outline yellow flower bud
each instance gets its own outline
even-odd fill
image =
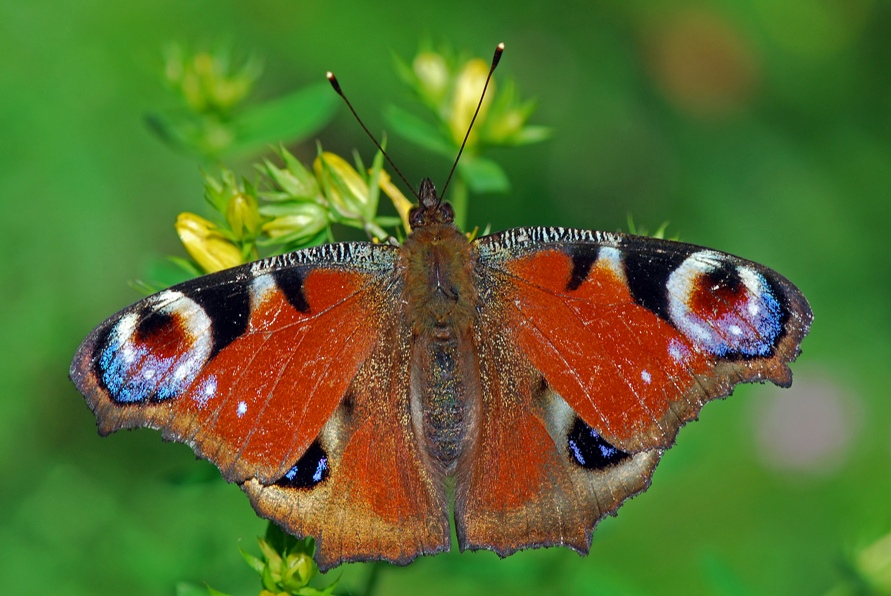
[[[189,254],[203,270],[209,273],[237,266],[243,262],[240,249],[228,239],[219,232],[217,226],[211,222],[195,214],[184,212],[179,215],[175,227],[181,241]]]
[[[469,127],[482,93],[489,70],[489,65],[483,60],[478,58],[467,61],[457,76],[454,93],[452,99],[451,112],[448,123],[453,140],[460,146]],[[494,85],[491,81],[489,88],[484,99],[477,117],[477,124],[483,121],[494,94]],[[468,140],[468,147],[475,143],[477,135],[472,131]]]
[[[448,85],[449,77],[449,71],[445,59],[441,55],[434,52],[421,52],[415,58],[412,65],[413,70],[419,82],[419,90],[432,104],[438,104],[442,99]]]
[[[403,223],[404,227],[408,233],[411,229],[408,219],[408,214],[413,205],[393,183],[389,175],[386,171],[382,170],[379,179],[379,185],[381,189],[392,201]]]
[[[260,225],[260,216],[256,199],[248,193],[240,192],[231,197],[227,203],[226,216],[227,222],[235,236],[239,239],[256,236],[258,230]]]
[[[317,179],[326,181],[321,186],[326,189],[328,199],[331,204],[342,216],[353,219],[369,219],[374,214],[368,214],[364,212],[369,202],[369,189],[367,184],[360,174],[347,162],[338,155],[328,152],[323,152],[314,162],[313,166]]]
[[[305,202],[306,203],[290,204],[275,208],[274,213],[263,211],[268,215],[273,215],[273,219],[262,225],[262,231],[272,239],[287,242],[301,243],[310,240],[322,231],[327,224],[327,213],[323,207],[315,203]]]

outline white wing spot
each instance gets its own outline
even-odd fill
[[[648,371],[644,370],[641,373],[641,377],[643,381],[647,384],[649,384],[650,383],[652,379],[651,375]]]
[[[177,381],[181,381],[186,378],[191,371],[191,361],[186,361],[177,368],[174,373],[174,379]]]
[[[675,362],[682,363],[686,361],[689,356],[689,351],[682,343],[675,339],[671,339],[668,350],[671,357]]]
[[[242,401],[241,400],[238,404],[237,409],[237,414],[239,418],[243,416],[247,411],[247,406],[246,402]]]

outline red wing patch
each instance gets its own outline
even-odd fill
[[[570,547],[583,554],[588,551],[594,525],[604,516],[615,511],[622,501],[646,488],[662,451],[653,450],[632,455],[623,453],[602,442],[592,446],[591,429],[586,427],[562,398],[546,385],[540,373],[509,341],[500,326],[496,312],[486,309],[478,335],[482,395],[482,412],[476,433],[458,463],[455,515],[459,544],[462,550],[489,549],[503,557],[522,549],[555,545]]]
[[[670,446],[674,433],[660,426],[672,403],[695,382],[694,375],[701,375],[709,371],[709,362],[691,342],[652,312],[634,302],[620,272],[608,259],[598,259],[583,282],[572,293],[566,289],[572,277],[573,261],[559,249],[539,252],[507,264],[506,269],[515,277],[506,317],[512,321],[516,340],[535,367],[543,373],[548,383],[589,424],[598,430],[609,442],[625,449],[637,448],[637,436],[651,436],[650,446]]]

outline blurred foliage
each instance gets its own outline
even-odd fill
[[[508,79],[499,93],[493,80],[483,94],[491,64],[479,58],[456,57],[451,49],[435,51],[426,47],[417,54],[410,65],[396,57],[396,65],[401,77],[435,122],[431,124],[405,109],[390,104],[386,112],[386,122],[394,132],[420,147],[453,160],[463,146],[462,158],[457,163],[458,176],[447,198],[454,206],[456,223],[460,229],[466,229],[469,193],[506,193],[510,187],[507,175],[496,162],[482,156],[484,149],[499,146],[515,146],[540,142],[551,136],[548,127],[526,124],[535,108],[535,101],[520,101],[514,81]]]
[[[243,107],[262,71],[261,61],[255,55],[238,62],[231,47],[221,46],[215,51],[189,51],[179,44],[168,44],[165,53],[164,78],[168,88],[179,98],[180,107],[148,113],[146,120],[151,130],[161,139],[174,148],[208,160],[246,154],[279,142],[303,140],[320,130],[333,116],[338,103],[324,84],[317,84],[264,103],[248,107]]]
[[[194,161],[174,155],[141,126],[146,110],[192,115],[182,98],[157,82],[158,50],[168,40],[232,39],[264,56],[265,70],[231,118],[314,85],[337,106],[322,73],[335,69],[363,110],[369,130],[389,129],[388,151],[411,181],[428,174],[442,184],[452,158],[401,135],[374,107],[410,104],[415,91],[402,85],[388,55],[412,56],[424,31],[415,34],[405,23],[423,22],[454,44],[485,56],[499,40],[507,43],[496,94],[509,76],[538,101],[537,120],[552,127],[551,141],[508,152],[493,146],[483,154],[511,176],[510,196],[481,194],[469,205],[468,220],[502,229],[519,225],[563,225],[603,229],[624,227],[627,212],[653,229],[668,218],[686,240],[742,255],[775,268],[801,287],[817,314],[789,390],[749,385],[702,412],[702,422],[687,426],[656,472],[650,489],[596,529],[588,558],[562,549],[527,551],[502,560],[490,553],[447,553],[379,574],[379,593],[812,593],[885,591],[886,536],[891,529],[891,378],[891,254],[885,244],[891,212],[891,6],[878,0],[655,4],[641,0],[554,7],[532,2],[385,3],[174,2],[68,5],[52,2],[0,4],[0,60],[0,182],[3,264],[0,268],[0,332],[7,352],[0,359],[0,464],[7,489],[0,492],[0,571],[8,593],[169,594],[177,582],[210,583],[230,593],[256,593],[258,584],[233,545],[235,536],[251,542],[265,530],[242,494],[185,446],[163,443],[152,430],[97,437],[93,417],[64,374],[76,346],[103,317],[139,297],[120,282],[154,265],[153,255],[181,251],[169,226],[202,192]],[[318,158],[312,132],[289,135],[280,121],[252,149],[220,152],[241,187],[258,175],[246,158],[282,141],[302,165]],[[365,140],[343,109],[322,135],[326,150],[343,157]],[[337,592],[360,591],[368,574],[364,566],[344,565]],[[410,113],[445,139],[440,118],[426,107]],[[222,183],[214,156],[183,147]],[[242,235],[251,229],[243,202],[231,214]],[[214,209],[203,217],[221,229],[228,215]],[[364,230],[343,227],[337,237],[368,237]],[[250,60],[232,57],[229,77]],[[269,159],[280,170],[288,167],[281,156]]]

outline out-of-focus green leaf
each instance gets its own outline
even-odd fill
[[[244,153],[260,148],[270,143],[289,142],[298,139],[305,139],[322,128],[333,116],[339,104],[339,99],[327,83],[319,83],[287,95],[246,110],[233,119],[232,124],[237,136],[228,153]]]
[[[198,155],[207,158],[221,155],[230,149],[235,138],[234,132],[231,127],[221,122],[213,115],[196,115],[181,111],[171,110],[163,112],[152,112],[145,115],[145,122],[148,128],[163,142],[173,149],[179,152]]]
[[[535,125],[527,125],[520,130],[517,135],[506,140],[506,144],[520,145],[536,143],[549,139],[552,135],[553,131],[551,127]]]
[[[457,152],[456,148],[451,145],[437,129],[425,121],[398,107],[390,105],[385,109],[384,115],[389,127],[394,133],[431,151],[449,158],[454,158]]]
[[[504,193],[510,190],[509,180],[500,166],[493,161],[481,157],[465,156],[458,162],[458,167],[469,188],[476,193]]]

